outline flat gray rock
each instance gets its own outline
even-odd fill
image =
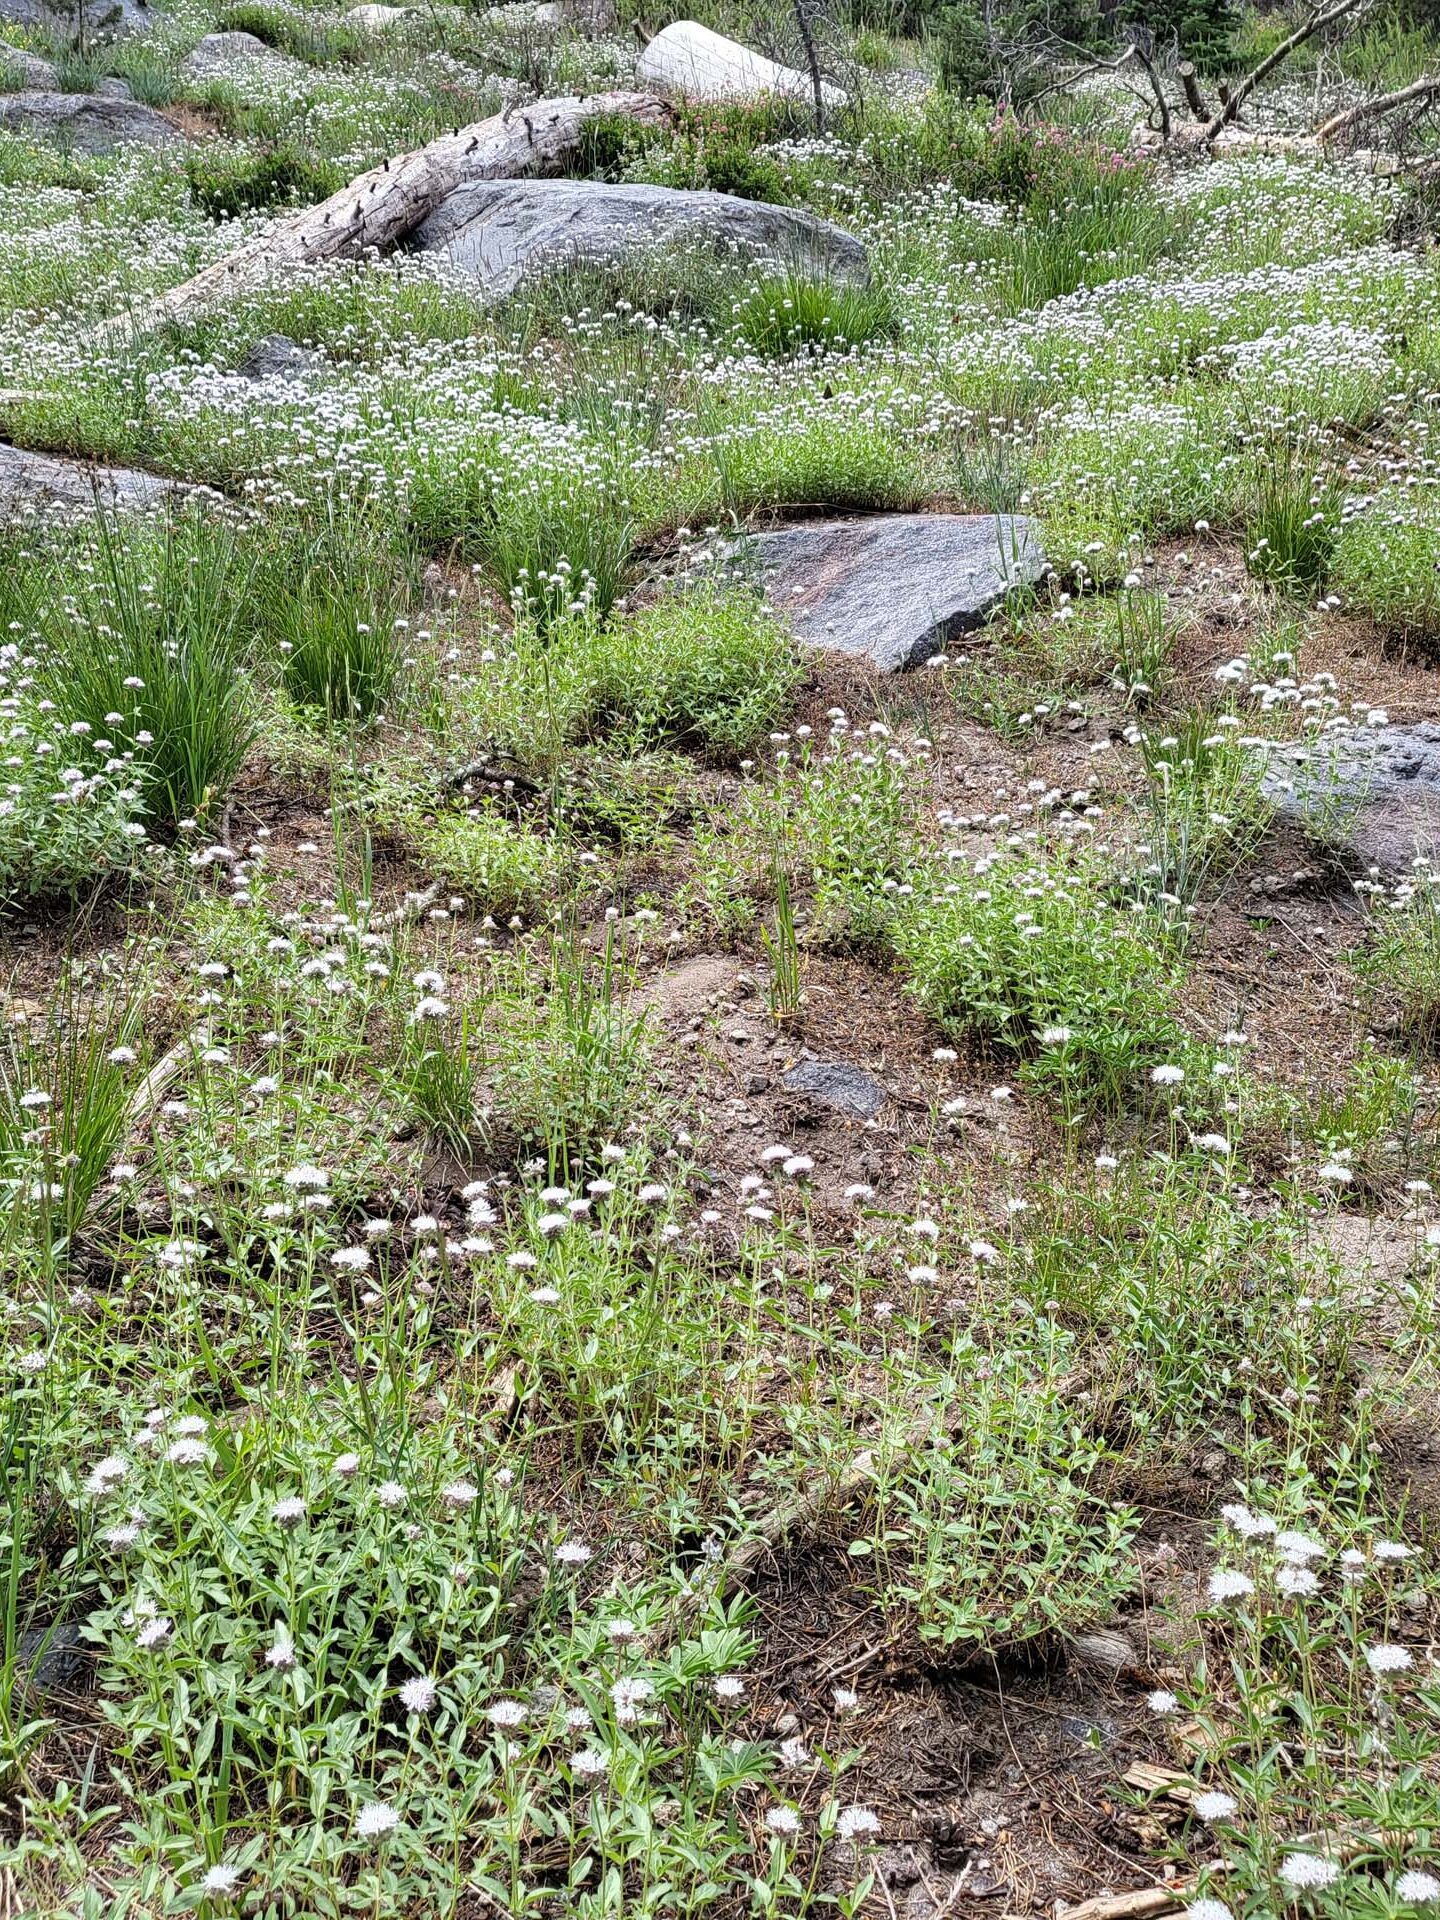
[[[411,244],[420,251],[444,254],[491,298],[511,293],[528,273],[571,265],[606,265],[643,250],[698,243],[748,263],[760,257],[853,285],[868,282],[867,255],[860,242],[834,225],[803,212],[717,193],[587,181],[520,180],[475,182],[457,189],[416,230]]]
[[[0,43],[0,75],[18,76],[20,89],[54,91],[57,85],[57,70],[54,63],[37,54]]]
[[[184,136],[157,112],[133,100],[90,95],[28,90],[0,97],[0,129],[29,138],[48,140],[90,154],[106,153],[123,144],[140,144],[157,147],[183,144]]]
[[[1290,750],[1274,748],[1261,787],[1279,814],[1364,863],[1392,874],[1408,872],[1418,855],[1440,852],[1440,724],[1427,721],[1414,724],[1338,730]]]
[[[187,80],[200,81],[223,78],[240,69],[258,62],[272,67],[291,68],[301,64],[248,31],[215,31],[204,36],[180,63],[180,72]]]
[[[88,0],[86,11],[87,30],[92,35],[102,32],[111,33],[144,26],[150,16],[146,0]],[[67,15],[61,8],[47,4],[45,0],[0,0],[0,20],[65,35],[74,33],[73,13]]]
[[[802,644],[870,659],[881,671],[895,671],[924,662],[959,634],[976,628],[1012,587],[1035,582],[1045,574],[1046,563],[1035,524],[1023,516],[924,514],[888,514],[804,523],[761,534],[730,550],[732,561],[743,566],[747,548],[757,561],[767,600],[788,620]]]
[[[824,1105],[849,1116],[862,1119],[871,1118],[880,1111],[887,1097],[884,1087],[870,1074],[848,1063],[806,1060],[787,1071],[783,1077],[783,1086],[787,1091],[808,1095]]]
[[[103,506],[146,507],[177,491],[170,482],[139,471],[91,465],[40,454],[0,444],[0,522],[60,510],[90,511],[98,501]]]

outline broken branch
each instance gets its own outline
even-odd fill
[[[1372,99],[1330,117],[1316,129],[1317,138],[1323,142],[1342,136],[1355,127],[1406,105],[1431,98],[1440,92],[1440,75],[1424,77],[1389,94]]]
[[[1224,104],[1205,126],[1202,137],[1204,143],[1212,142],[1223,129],[1234,121],[1246,99],[1297,49],[1315,35],[1337,21],[1369,5],[1371,0],[1339,0],[1338,4],[1304,22],[1232,89],[1222,91]]]

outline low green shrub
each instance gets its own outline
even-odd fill
[[[588,621],[577,640],[575,658],[589,690],[591,725],[634,745],[670,741],[699,746],[720,756],[737,756],[783,719],[804,671],[790,637],[757,597],[745,592],[702,586],[662,597],[655,605],[604,626]]]
[[[693,747],[722,758],[736,758],[782,720],[804,671],[785,629],[750,591],[714,581],[667,593],[650,606],[602,621],[591,609],[571,614],[547,626],[522,621],[511,648],[495,660],[474,684],[472,711],[487,741],[528,766],[554,769],[577,743],[603,740],[623,755],[666,744]]]
[[[482,563],[519,613],[544,629],[579,610],[592,609],[603,617],[621,592],[631,563],[637,531],[630,503],[618,482],[570,469],[542,471],[529,486],[515,486],[513,473],[470,460],[429,462],[415,474],[409,493],[409,520],[415,539],[425,547],[453,546],[462,556]]]
[[[1174,1067],[1186,1044],[1172,1010],[1177,965],[1141,918],[1109,903],[1106,876],[1082,863],[1030,864],[1018,856],[977,862],[973,872],[917,893],[897,920],[891,935],[908,974],[908,990],[924,1011],[955,1037],[970,1037],[1030,1063],[1028,1075],[1061,1093],[1116,1109],[1133,1099],[1155,1069]]]
[[[1129,1545],[1138,1526],[1135,1513],[1097,1497],[1091,1487],[1106,1460],[1104,1445],[1086,1431],[1062,1387],[1063,1337],[1051,1331],[1047,1344],[998,1354],[958,1341],[951,1357],[956,1369],[956,1395],[946,1403],[948,1417],[926,1445],[913,1449],[876,1499],[872,1530],[850,1548],[883,1573],[888,1605],[905,1604],[920,1638],[951,1656],[995,1654],[1106,1619],[1139,1576]]]
[[[1440,522],[1412,493],[1381,495],[1365,512],[1348,521],[1338,533],[1328,583],[1350,610],[1371,617],[1389,636],[1431,652],[1440,650]]]
[[[285,140],[273,145],[254,147],[208,142],[188,148],[185,158],[185,172],[195,202],[211,220],[230,218],[244,212],[284,206],[302,206],[323,199],[345,182],[343,170],[295,141]]]
[[[316,19],[301,9],[269,5],[263,0],[241,0],[225,9],[217,22],[221,30],[246,32],[274,48],[314,65],[359,62],[364,56],[367,41],[363,32],[341,22]]]
[[[1401,1027],[1426,1053],[1440,1048],[1440,878],[1428,862],[1388,895],[1382,895],[1373,903],[1370,940],[1354,960],[1357,973],[1377,996],[1395,1002]]]
[[[429,874],[465,898],[470,910],[502,918],[532,912],[554,884],[558,864],[552,842],[489,811],[477,810],[468,814],[443,816],[415,832],[417,851]]]
[[[83,769],[73,764],[81,746],[64,721],[51,719],[22,703],[0,728],[6,775],[0,791],[0,911],[51,899],[73,901],[105,880],[131,870],[146,834],[139,822],[142,769],[134,764],[117,764],[115,772]]]
[[[586,953],[572,932],[553,936],[541,969],[525,962],[507,998],[508,1013],[493,1026],[496,1117],[515,1134],[521,1147],[545,1154],[553,1176],[568,1181],[597,1160],[601,1146],[621,1140],[642,1109],[655,1121],[650,1018],[635,991],[634,973],[611,940],[598,957]]]

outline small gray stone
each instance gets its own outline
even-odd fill
[[[1262,792],[1274,803],[1278,814],[1359,861],[1393,875],[1409,871],[1418,854],[1440,854],[1440,723],[1427,722],[1338,730],[1301,748],[1273,753],[1262,783]]]
[[[417,229],[410,244],[420,251],[443,253],[490,298],[509,295],[528,274],[569,265],[605,265],[642,251],[697,242],[748,263],[762,257],[853,285],[868,282],[868,260],[862,243],[836,226],[797,209],[744,200],[721,193],[577,180],[499,180],[470,182],[454,191]]]
[[[282,334],[277,333],[264,336],[253,344],[236,366],[236,372],[251,380],[260,381],[279,378],[295,380],[304,378],[316,369],[317,357]]]
[[[88,154],[102,154],[127,143],[157,147],[183,144],[184,135],[160,114],[138,102],[94,95],[26,90],[10,95],[0,95],[0,129],[27,138],[49,139]]]
[[[856,1118],[869,1119],[879,1112],[887,1097],[884,1087],[870,1074],[848,1063],[804,1060],[784,1074],[783,1085],[787,1091],[805,1094],[834,1110]]]
[[[1041,579],[1047,567],[1034,523],[1024,516],[895,514],[810,522],[754,536],[751,543],[771,606],[788,619],[801,643],[869,659],[884,672],[920,664],[960,634],[975,628],[1012,587]],[[743,560],[742,547],[730,549],[737,564]]]
[[[18,1650],[20,1667],[28,1684],[41,1693],[74,1688],[86,1675],[88,1664],[79,1629],[72,1624],[60,1623],[47,1628],[27,1630],[20,1637]]]

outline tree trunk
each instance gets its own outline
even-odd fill
[[[1193,62],[1181,60],[1176,69],[1189,110],[1196,121],[1203,124],[1209,120],[1210,112],[1199,89],[1196,68]]]
[[[474,124],[371,169],[316,206],[294,213],[269,231],[137,311],[112,317],[96,329],[96,337],[130,336],[268,280],[278,271],[392,250],[459,186],[470,181],[521,177],[552,172],[577,149],[585,122],[601,115],[620,115],[646,125],[663,125],[669,110],[651,95],[617,91],[585,98],[554,98]]]

